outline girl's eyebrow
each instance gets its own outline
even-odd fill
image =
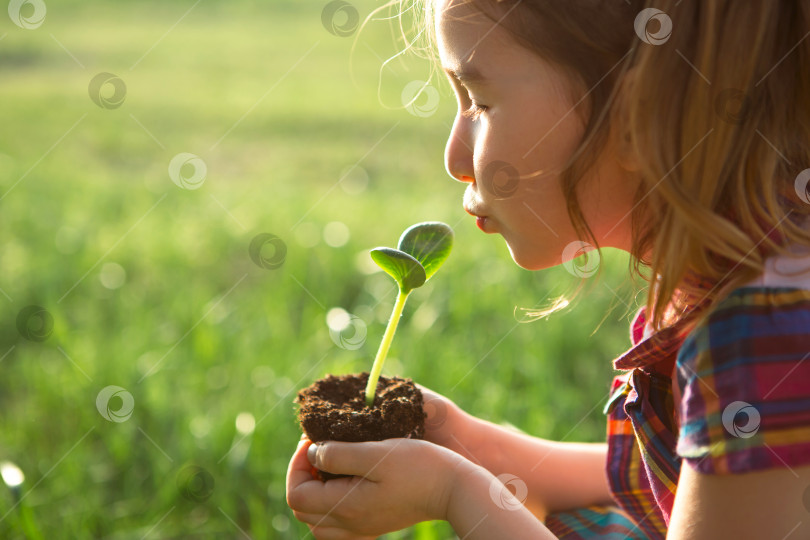
[[[452,68],[445,67],[444,70],[449,76],[457,80],[463,84],[479,82],[485,82],[487,79],[480,71],[473,66],[469,65]]]

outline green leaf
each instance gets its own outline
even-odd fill
[[[399,250],[385,247],[381,247],[370,250],[370,255],[374,262],[395,279],[399,286],[401,292],[407,294],[413,289],[420,287],[424,284],[427,278],[426,273],[419,261],[407,253]]]
[[[426,280],[430,278],[441,266],[448,257],[452,247],[454,235],[453,230],[443,222],[424,222],[409,227],[402,235],[399,240],[398,249],[410,255],[418,261],[425,270]]]

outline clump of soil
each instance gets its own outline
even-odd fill
[[[327,440],[351,442],[376,441],[392,438],[408,438],[423,439],[425,432],[425,414],[423,410],[423,396],[411,379],[379,377],[373,408],[368,408],[365,402],[365,388],[370,373],[335,376],[331,374],[299,392],[295,401],[300,405],[298,417],[302,430],[313,443]],[[317,470],[318,477],[324,481],[345,476]]]

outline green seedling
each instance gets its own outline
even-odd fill
[[[440,222],[424,222],[409,227],[400,237],[397,249],[382,247],[371,250],[370,254],[375,263],[379,266],[395,280],[399,288],[398,295],[370,374],[365,392],[366,402],[369,407],[373,406],[378,380],[386,357],[398,325],[407,298],[412,290],[420,287],[437,272],[450,253],[453,242],[453,230],[447,225]]]

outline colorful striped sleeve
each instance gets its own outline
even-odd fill
[[[559,540],[648,540],[647,536],[642,532],[630,516],[623,510],[617,506],[594,505],[587,507],[574,509],[550,514],[545,521],[546,526]]]
[[[780,467],[795,467],[810,464],[810,290],[784,287],[744,287],[733,292],[716,306],[708,317],[689,334],[679,352],[676,364],[677,383],[682,395],[677,407],[680,424],[676,452],[695,469],[701,473],[730,474]]]

